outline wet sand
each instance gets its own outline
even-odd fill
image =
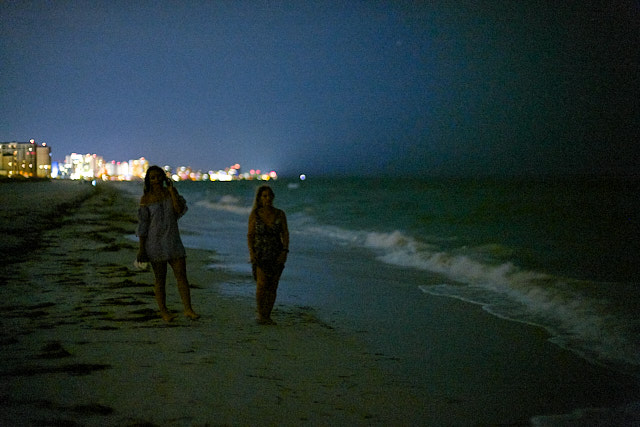
[[[424,349],[427,375],[411,377],[413,359],[399,357],[391,351],[372,350],[362,337],[337,323],[326,324],[315,317],[313,307],[276,306],[277,327],[255,325],[252,298],[221,294],[220,284],[246,283],[247,277],[206,267],[217,260],[214,252],[188,250],[188,268],[194,307],[202,316],[197,322],[184,318],[174,278],[168,277],[168,305],[179,317],[168,325],[160,319],[153,296],[153,273],[133,268],[137,244],[134,239],[137,202],[117,190],[117,185],[103,184],[94,189],[77,183],[39,183],[23,196],[15,196],[12,188],[1,185],[3,231],[11,228],[20,212],[31,212],[31,218],[56,216],[29,233],[28,245],[15,230],[2,246],[22,253],[4,264],[0,306],[3,314],[0,337],[0,425],[497,425],[528,425],[531,415],[569,412],[584,406],[623,405],[638,399],[637,381],[600,369],[551,344],[542,330],[497,319],[475,306],[443,298],[432,298],[432,329],[426,332],[432,347]],[[611,425],[627,422],[635,417],[623,408],[595,414]],[[380,340],[393,342],[379,330]],[[538,420],[556,424],[559,419]],[[3,208],[10,199],[12,210]]]

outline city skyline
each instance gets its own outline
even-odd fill
[[[99,178],[120,180],[143,179],[148,168],[153,165],[159,166],[176,181],[186,180],[201,181],[228,181],[240,179],[268,180],[277,179],[279,174],[274,170],[263,170],[251,168],[242,171],[242,166],[238,163],[222,168],[215,168],[197,169],[187,165],[161,165],[151,162],[143,156],[138,159],[120,160],[106,160],[97,153],[80,154],[72,153],[65,156],[65,162],[56,162],[58,172],[54,177],[67,177],[73,179],[80,179]],[[65,171],[71,168],[74,163],[81,163],[87,166],[89,174],[84,175],[73,172]]]
[[[149,161],[144,156],[137,159],[121,160],[107,160],[97,153],[80,154],[75,152],[64,155],[64,160],[52,160],[52,147],[44,142],[40,143],[32,139],[27,141],[0,142],[0,178],[58,178],[80,180],[91,180],[95,179],[112,180],[122,180],[143,179],[148,168],[155,163]],[[241,179],[270,180],[279,178],[277,172],[271,169],[263,170],[255,168],[249,168],[244,171],[238,162],[223,168],[213,168],[199,169],[193,168],[189,165],[156,165],[163,168],[175,181],[192,180],[228,181]]]
[[[537,4],[504,0],[488,2],[463,1],[417,2],[406,0],[370,2],[204,2],[48,1],[0,2],[0,58],[3,62],[0,92],[7,101],[0,106],[0,137],[16,141],[26,137],[48,142],[61,152],[101,152],[107,159],[150,157],[157,164],[189,164],[198,169],[241,162],[260,169],[275,169],[284,175],[397,174],[429,175],[634,173],[640,159],[637,136],[640,132],[640,58],[640,10],[636,3],[623,1]]]
[[[54,161],[54,168],[53,178],[86,179],[122,180],[143,179],[148,168],[154,164],[144,157],[120,161],[112,160],[105,160],[103,156],[96,153],[79,154],[74,152],[66,155],[64,161]],[[239,163],[222,168],[213,168],[199,169],[193,168],[189,165],[165,165],[155,164],[166,171],[175,181],[189,180],[196,181],[228,181],[242,179],[267,180],[278,179],[278,173],[273,170],[263,170],[252,168],[243,171]]]

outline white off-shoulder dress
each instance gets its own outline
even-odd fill
[[[172,198],[168,198],[146,205],[140,205],[138,212],[138,217],[139,221],[136,235],[142,237],[146,237],[146,243],[145,247],[148,258],[152,262],[159,262],[172,260],[181,258],[187,256],[180,235],[177,220],[185,214],[188,209],[185,202],[183,211],[179,213],[174,212]]]

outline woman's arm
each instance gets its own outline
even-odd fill
[[[283,246],[283,248],[287,251],[288,251],[289,243],[289,234],[287,222],[286,215],[284,211],[280,211],[281,215],[281,222],[282,226],[281,239]]]
[[[247,240],[250,259],[251,263],[255,263],[256,259],[255,258],[254,244],[255,234],[255,220],[256,222],[255,214],[254,210],[250,215],[248,225]]]
[[[180,196],[176,188],[174,187],[173,182],[169,177],[167,180],[168,191],[170,196],[172,200],[173,209],[176,215],[180,216],[185,213],[186,203],[185,199]]]
[[[287,222],[286,215],[284,211],[280,211],[280,218],[282,229],[280,238],[283,246],[283,253],[279,256],[278,260],[281,264],[285,264],[286,262],[289,250],[289,234]]]
[[[139,248],[137,256],[137,262],[148,262],[148,257],[146,251],[146,245],[147,235],[149,227],[149,212],[146,206],[148,199],[147,195],[143,195],[140,202],[140,206],[138,212],[138,217],[139,221],[138,226],[136,232],[139,238]]]
[[[139,248],[136,260],[139,262],[149,262],[148,257],[146,251],[146,236],[144,237],[140,236],[139,239]]]

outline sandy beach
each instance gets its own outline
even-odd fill
[[[3,270],[0,292],[2,314],[0,340],[0,425],[122,425],[126,426],[219,425],[529,425],[533,416],[537,425],[585,425],[575,419],[586,414],[592,425],[632,425],[638,422],[639,380],[598,367],[551,343],[543,329],[499,319],[484,312],[481,307],[442,297],[432,297],[414,355],[395,353],[393,327],[354,332],[343,320],[321,321],[314,308],[276,304],[277,326],[260,326],[254,323],[254,301],[249,297],[219,292],[220,286],[246,282],[246,276],[208,267],[217,261],[215,252],[188,250],[188,269],[194,307],[202,316],[197,322],[184,318],[174,278],[168,277],[168,306],[180,315],[172,324],[160,320],[153,296],[153,273],[134,269],[137,201],[119,190],[117,184],[90,185],[57,181],[40,183],[0,184]],[[375,334],[380,345],[369,344]],[[388,311],[400,309],[389,302]]]

